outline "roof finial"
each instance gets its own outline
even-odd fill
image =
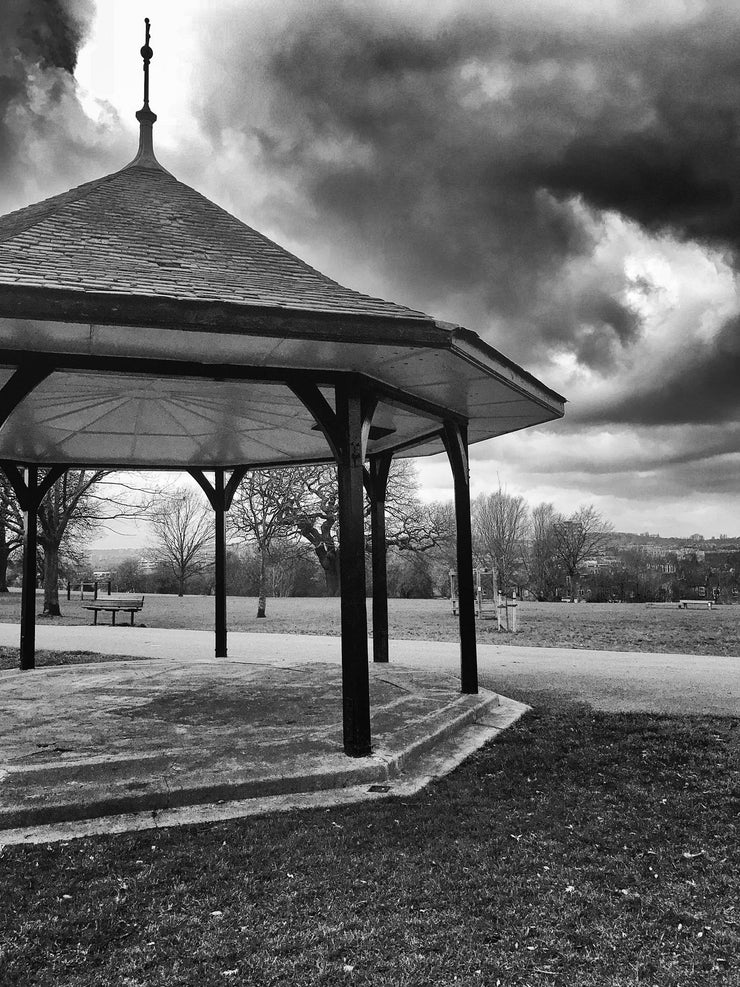
[[[140,140],[137,156],[131,164],[146,167],[161,167],[154,154],[152,128],[158,116],[149,108],[149,64],[153,56],[153,51],[149,44],[150,36],[150,19],[145,17],[145,45],[139,50],[143,59],[144,83],[144,101],[142,109],[136,112],[136,117],[140,124]]]
[[[149,45],[150,37],[150,22],[149,18],[145,18],[145,44],[140,50],[144,63],[143,67],[144,75],[144,108],[149,109],[149,64],[153,56],[153,51]]]

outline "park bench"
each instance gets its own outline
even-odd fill
[[[131,627],[134,623],[134,613],[142,610],[144,603],[143,595],[139,596],[127,594],[113,594],[106,596],[102,596],[83,607],[85,609],[94,611],[94,624],[97,624],[98,611],[110,611],[112,615],[112,627],[116,622],[116,612],[130,612]]]
[[[698,608],[703,609],[713,609],[713,601],[705,599],[704,600],[698,599],[681,599],[679,602],[679,608],[686,609],[694,609]]]

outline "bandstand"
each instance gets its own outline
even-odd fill
[[[339,485],[342,670],[344,749],[352,757],[371,752],[363,510],[365,492],[371,503],[373,586],[373,660],[389,660],[385,548],[385,490],[393,456],[426,456],[446,450],[454,477],[462,691],[477,692],[477,674],[468,461],[469,444],[561,418],[565,400],[470,332],[396,304],[366,296],[329,279],[174,178],[155,158],[148,88],[151,49],[147,41],[143,49],[145,87],[138,154],[121,170],[0,218],[0,460],[25,515],[20,665],[34,668],[36,520],[40,500],[67,468],[186,470],[201,484],[214,511],[216,555],[215,656],[226,657],[225,518],[237,485],[249,469],[335,461]]]

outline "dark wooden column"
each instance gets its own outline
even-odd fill
[[[43,479],[39,481],[38,467],[30,466],[23,470],[16,463],[1,461],[0,465],[15,493],[24,518],[20,643],[20,655],[19,666],[23,671],[35,668],[36,587],[37,579],[37,568],[36,564],[38,508],[47,492],[66,471],[65,467],[57,465],[48,468]]]
[[[340,543],[341,610],[344,749],[349,756],[359,757],[371,754],[368,652],[365,566],[363,464],[371,416],[364,412],[361,394],[347,385],[336,387],[336,415],[341,444],[338,468]]]
[[[215,658],[227,658],[227,604],[225,563],[226,559],[226,519],[225,496],[224,469],[220,468],[215,470],[214,484],[215,550]]]
[[[26,495],[21,502],[24,521],[21,610],[20,643],[19,667],[23,670],[35,669],[36,592],[37,578],[37,523],[39,499],[38,494],[38,469],[33,465],[25,470],[25,481]]]
[[[226,582],[226,513],[230,509],[237,486],[247,471],[247,466],[235,468],[228,481],[225,481],[225,470],[217,467],[214,472],[214,484],[210,483],[201,469],[190,469],[189,473],[202,488],[214,512],[215,528],[214,534],[215,564],[215,611],[214,616],[215,638],[215,658],[227,658],[227,605]]]
[[[35,668],[36,571],[37,531],[38,507],[47,490],[64,471],[62,467],[52,466],[40,487],[38,481],[38,467],[27,467],[25,480],[17,464],[2,462],[2,468],[14,489],[24,515],[23,561],[19,666],[23,671]],[[0,389],[0,428],[4,425],[13,412],[31,392],[52,374],[54,367],[37,356],[18,367],[12,376]]]
[[[477,655],[475,619],[475,594],[473,574],[472,539],[467,428],[459,423],[446,422],[443,431],[443,438],[452,470],[454,482],[457,546],[458,604],[461,650],[461,687],[463,693],[474,694],[478,692]]]
[[[378,399],[362,391],[359,377],[353,376],[335,387],[335,410],[328,402],[317,386],[298,377],[288,382],[291,389],[311,413],[324,434],[337,464],[339,503],[343,716],[343,740],[345,754],[357,757],[371,755],[364,531],[364,464],[372,419]]]
[[[388,636],[387,554],[385,505],[387,484],[393,453],[388,452],[370,457],[366,484],[370,500],[373,586],[372,595],[373,662],[378,663],[387,663],[389,659]]]

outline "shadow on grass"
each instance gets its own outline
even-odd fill
[[[519,696],[538,708],[450,774],[413,797],[122,836],[92,838],[46,847],[5,848],[2,865],[6,907],[0,914],[0,980],[4,985],[169,985],[236,984],[489,985],[695,985],[737,983],[740,880],[735,864],[738,721],[726,718],[608,714],[529,693]]]
[[[137,661],[153,660],[142,656],[124,656],[85,651],[51,651],[42,649],[36,651],[36,664],[37,668],[97,663],[104,662]],[[15,647],[0,646],[0,670],[19,669],[19,649]]]

